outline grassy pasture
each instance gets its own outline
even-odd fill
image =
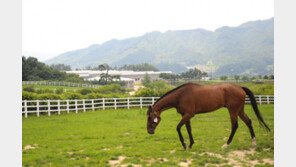
[[[230,133],[230,120],[228,111],[224,108],[214,112],[205,114],[197,115],[191,120],[192,132],[195,142],[192,149],[188,150],[183,150],[176,131],[176,127],[181,118],[173,108],[162,113],[162,120],[156,130],[154,135],[149,135],[146,130],[146,109],[141,110],[138,108],[133,109],[105,110],[89,111],[77,114],[73,113],[68,114],[64,113],[59,116],[54,114],[50,117],[44,115],[38,118],[34,115],[31,115],[27,118],[23,118],[22,128],[23,166],[111,166],[117,163],[122,165],[131,166],[137,164],[143,166],[176,166],[180,165],[199,166],[231,166],[235,165],[246,166],[251,166],[256,164],[260,166],[273,166],[274,152],[274,105],[260,105],[259,108],[266,122],[271,129],[271,132],[267,132],[260,126],[254,113],[250,105],[246,105],[245,110],[248,115],[253,121],[253,125],[257,140],[257,147],[252,146],[250,134],[245,124],[239,119],[239,127],[230,146],[224,150],[220,148],[226,141]],[[183,126],[182,131],[186,143],[189,144],[189,140],[185,125]]]

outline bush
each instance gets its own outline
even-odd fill
[[[92,93],[92,89],[90,88],[83,88],[79,89],[76,91],[82,95],[86,95],[90,93]]]
[[[113,93],[118,94],[123,94],[125,93],[125,89],[121,88],[122,87],[118,84],[112,84],[110,85],[106,85],[102,86],[99,88],[94,89],[93,91],[94,93],[109,94]]]
[[[23,90],[29,92],[35,92],[35,89],[33,85],[29,85],[31,86],[24,87]]]
[[[62,88],[57,88],[55,92],[55,93],[60,95],[64,93],[64,89]]]
[[[135,94],[136,97],[150,97],[154,96],[154,93],[152,89],[147,87],[145,88],[143,88],[137,91]]]
[[[38,98],[37,94],[32,92],[22,91],[22,100],[37,100]]]
[[[67,92],[63,94],[63,99],[82,99],[83,96],[81,94],[73,92]]]
[[[38,99],[41,100],[58,100],[63,98],[59,95],[51,93],[45,93],[47,94],[42,94],[38,95]]]

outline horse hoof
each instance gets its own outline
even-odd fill
[[[252,141],[252,145],[255,146],[256,146],[256,138],[253,138]]]
[[[186,151],[187,147],[186,143],[183,144],[183,145],[183,146]]]
[[[222,147],[222,149],[224,149],[228,147],[230,145],[228,144],[224,144]]]

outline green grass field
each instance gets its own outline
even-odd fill
[[[50,117],[44,115],[38,118],[34,115],[31,115],[27,118],[23,118],[22,128],[23,166],[114,166],[118,165],[133,166],[137,165],[144,166],[230,166],[238,165],[241,166],[273,166],[274,152],[274,105],[260,105],[259,108],[263,116],[265,121],[272,130],[268,132],[260,126],[250,105],[246,105],[245,110],[248,115],[253,121],[253,125],[257,140],[257,146],[252,146],[250,134],[245,124],[239,119],[239,127],[230,146],[222,151],[221,147],[229,137],[231,124],[228,111],[224,108],[214,112],[205,114],[197,115],[191,120],[192,132],[195,142],[192,149],[188,150],[184,150],[179,140],[176,127],[182,117],[173,109],[165,111],[161,114],[162,120],[156,130],[154,135],[148,134],[146,128],[146,109],[141,109],[98,110],[94,112],[88,110],[86,113],[54,115]],[[181,130],[187,145],[189,140],[185,125]]]

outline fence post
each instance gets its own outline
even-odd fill
[[[50,110],[50,100],[47,101],[48,105],[48,116],[50,116],[51,115]]]
[[[115,97],[114,100],[114,107],[115,111],[117,108],[116,104],[117,102]]]
[[[85,112],[86,111],[85,106],[85,99],[83,99],[83,112]]]
[[[37,110],[37,117],[39,117],[39,100],[37,100],[37,106],[36,104]]]
[[[25,113],[25,118],[27,118],[27,100],[25,100],[24,103],[25,109],[24,107]]]
[[[127,99],[127,108],[130,109],[129,96]]]
[[[66,100],[67,113],[69,113],[69,100]]]
[[[92,101],[92,111],[96,110],[94,108],[94,99],[90,100]]]
[[[142,97],[140,97],[140,107],[142,110]]]
[[[58,115],[60,115],[60,100],[58,100]]]
[[[259,95],[259,102],[260,106],[262,103],[261,99],[261,95]]]
[[[76,111],[74,112],[78,113],[78,112],[77,99],[75,99],[75,109]]]
[[[103,110],[105,110],[105,99],[103,97],[102,100]]]
[[[152,97],[152,106],[154,103],[154,97]]]
[[[269,99],[269,95],[267,95],[267,104],[270,104]]]

